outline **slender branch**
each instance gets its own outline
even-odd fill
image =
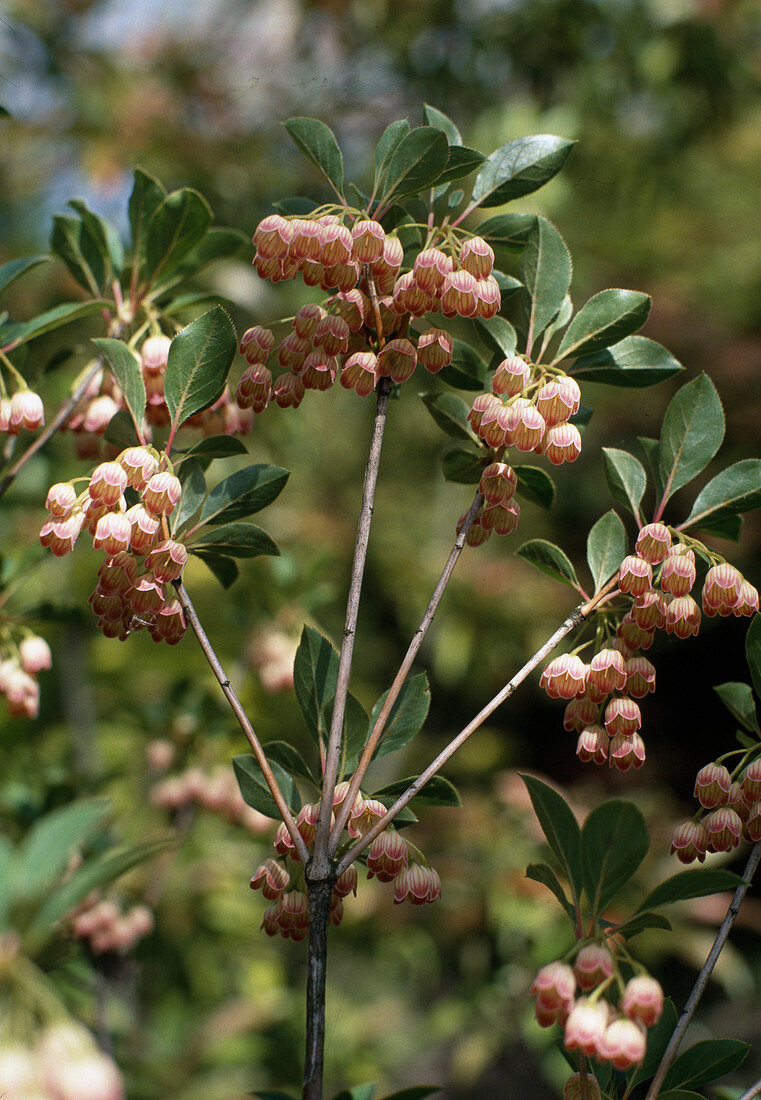
[[[759,1079],[745,1092],[737,1100],[750,1100],[761,1095],[761,1079]]]
[[[345,706],[351,667],[361,591],[371,524],[390,386],[389,380],[384,378],[378,384],[377,405],[369,453],[365,471],[360,515],[358,525],[338,670],[332,717],[329,733],[325,763],[321,804],[315,836],[312,869],[314,875],[324,877],[328,869],[328,844],[335,788],[340,757]]]
[[[341,858],[335,872],[339,877],[374,839],[383,831],[398,814],[442,767],[457,750],[515,690],[558,644],[568,634],[582,622],[595,606],[596,598],[576,608],[546,642],[530,659],[510,681],[440,753],[424,771],[393,804],[371,829]]]
[[[98,357],[91,368],[85,375],[79,385],[61,405],[53,419],[48,425],[34,440],[8,471],[0,480],[0,497],[4,494],[26,464],[49,440],[69,418],[74,409],[83,397],[92,381],[104,367],[104,361],[102,357]]]
[[[321,1100],[323,1075],[325,1027],[327,954],[330,907],[335,879],[332,877],[326,880],[308,883],[309,915],[309,930],[307,970],[306,1023],[306,1047],[302,1099],[307,1100]]]
[[[343,830],[368,767],[387,724],[388,718],[433,619],[466,541],[468,532],[483,501],[483,495],[477,493],[454,544],[432,596],[427,609],[415,633],[366,744],[337,817],[330,839],[329,856],[334,856]]]
[[[761,841],[753,847],[743,873],[743,882],[736,889],[708,956],[701,970],[649,1088],[645,1100],[655,1100],[659,1093],[667,1072],[676,1056],[679,1046],[709,981],[711,974],[724,946],[761,859]],[[757,1091],[752,1090],[745,1095],[749,1097],[757,1095]]]
[[[201,624],[192,602],[181,580],[173,581],[178,598],[186,617],[196,636],[203,652],[251,747],[265,780],[297,851],[299,858],[306,867],[310,855],[306,845],[298,830],[292,813],[282,793],[258,738],[234,690],[231,685]]]

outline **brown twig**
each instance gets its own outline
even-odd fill
[[[326,877],[329,867],[328,846],[334,794],[340,757],[345,706],[351,667],[361,591],[371,524],[390,387],[389,380],[384,378],[378,384],[377,405],[363,486],[361,510],[358,525],[337,677],[336,687],[324,769],[322,795],[310,872],[313,879]]]
[[[197,638],[202,650],[252,749],[274,801],[293,842],[299,857],[305,866],[309,860],[310,855],[306,845],[297,828],[295,819],[282,793],[259,740],[244,710],[221,665],[200,621],[190,598],[181,580],[173,582],[180,603],[187,619]]]
[[[433,619],[466,541],[468,532],[483,501],[483,495],[477,493],[459,532],[424,615],[415,633],[364,748],[332,831],[329,846],[329,856],[334,856],[357,794],[384,730],[391,712]]]
[[[515,690],[558,644],[569,633],[582,622],[596,604],[596,598],[576,608],[546,642],[505,686],[453,740],[445,747],[425,770],[407,789],[365,835],[341,857],[335,872],[339,877],[374,839],[380,834],[425,785],[444,765],[457,750]]]
[[[699,1002],[706,988],[712,972],[724,946],[761,859],[761,841],[753,847],[743,873],[743,881],[736,889],[708,956],[702,968],[649,1087],[645,1100],[656,1100],[667,1073],[676,1056],[678,1049]],[[745,1097],[757,1096],[758,1091],[751,1090]]]

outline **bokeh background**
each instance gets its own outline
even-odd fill
[[[552,132],[579,142],[560,177],[515,208],[539,211],[556,222],[574,254],[574,302],[610,285],[648,291],[654,299],[645,334],[665,344],[685,365],[685,380],[707,369],[719,389],[728,415],[724,462],[757,455],[761,404],[761,11],[747,0],[38,0],[7,0],[0,13],[0,101],[11,114],[0,122],[0,261],[45,249],[52,216],[78,197],[125,230],[132,169],[141,165],[170,187],[194,185],[209,199],[218,223],[250,231],[282,195],[323,195],[320,182],[279,125],[293,114],[320,117],[332,126],[344,150],[348,177],[364,182],[382,128],[398,117],[420,125],[425,101],[456,119],[466,143],[485,152],[525,133]],[[98,556],[83,550],[69,560],[40,562],[11,606],[42,609],[56,664],[43,678],[42,715],[36,723],[0,718],[0,819],[7,834],[18,837],[42,812],[89,792],[110,797],[114,836],[131,841],[182,832],[173,855],[131,873],[117,888],[125,903],[148,898],[156,909],[156,928],[127,959],[91,965],[69,944],[52,970],[78,1016],[111,1038],[133,1100],[229,1100],[263,1087],[297,1090],[303,1038],[303,946],[269,940],[257,931],[264,903],[247,885],[270,840],[203,811],[174,824],[151,801],[150,742],[168,738],[176,750],[171,772],[219,767],[245,747],[192,638],[159,655],[148,637],[110,643],[95,633],[86,604]],[[327,1048],[329,1089],[372,1080],[388,1091],[421,1081],[441,1084],[448,1099],[557,1096],[567,1070],[549,1035],[534,1025],[526,992],[535,968],[566,950],[569,940],[552,897],[523,876],[538,839],[516,769],[531,768],[566,786],[581,814],[608,795],[633,798],[647,816],[654,846],[638,881],[645,888],[676,868],[667,853],[671,826],[688,812],[695,770],[732,743],[733,725],[710,685],[746,677],[743,622],[706,622],[698,639],[654,648],[660,687],[644,704],[647,765],[633,776],[580,765],[554,706],[532,680],[451,763],[446,774],[460,787],[464,808],[427,812],[413,836],[442,875],[445,899],[424,912],[391,906],[390,889],[366,883],[332,936]],[[200,563],[189,568],[187,587],[264,740],[281,737],[309,747],[293,698],[277,677],[306,619],[338,640],[371,407],[350,393],[311,394],[297,413],[269,409],[247,441],[253,459],[291,468],[289,488],[265,516],[283,557],[252,562],[227,596]],[[417,769],[497,691],[572,606],[572,596],[511,555],[520,542],[537,534],[559,543],[581,563],[588,526],[607,508],[599,445],[633,448],[636,435],[655,435],[676,381],[649,391],[584,390],[595,410],[578,464],[557,473],[558,501],[549,516],[526,505],[518,533],[465,554],[420,661],[433,686],[430,722],[402,761],[392,758],[377,778],[390,780]],[[469,491],[441,478],[442,440],[411,387],[392,408],[361,615],[353,691],[368,707],[389,682],[435,582]],[[751,1083],[761,1068],[761,898],[750,895],[693,1031],[695,1037],[734,1035],[756,1044],[737,1081]],[[679,909],[678,935],[647,932],[637,940],[641,956],[681,1006],[721,914],[708,902]],[[47,484],[88,470],[63,437],[29,466],[7,499],[1,549],[11,559],[36,540]],[[258,282],[246,257],[207,269],[203,285],[226,300],[238,330],[291,312],[305,298]],[[5,297],[13,316],[25,317],[77,293],[62,264],[39,267]],[[72,380],[71,367],[49,364],[61,336],[32,345],[43,395],[55,400]],[[758,585],[761,524],[750,515],[739,547],[717,544]],[[83,356],[90,331],[85,325],[62,338]]]

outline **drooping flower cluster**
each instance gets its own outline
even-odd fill
[[[269,825],[269,819],[245,803],[241,795],[232,769],[226,765],[220,765],[208,774],[198,767],[191,767],[176,775],[168,776],[153,786],[151,793],[151,802],[156,806],[174,813],[195,806],[222,816],[233,824],[240,824],[256,835],[266,831]]]
[[[642,652],[650,648],[658,628],[683,640],[698,632],[702,612],[690,593],[696,581],[695,551],[683,542],[673,542],[670,529],[660,522],[641,527],[636,543],[636,553],[623,559],[618,573],[618,592],[627,597],[628,611],[619,615],[614,637],[608,637],[587,665],[577,654],[565,654],[548,662],[539,683],[551,698],[565,699],[564,728],[578,733],[577,754],[581,760],[613,766],[621,770],[640,767],[645,761],[645,746],[641,736],[641,713],[638,701],[655,689],[655,668]],[[758,592],[727,562],[709,568],[702,591],[702,608],[707,615],[751,615],[758,610]]]
[[[694,793],[702,808],[693,819],[679,825],[673,834],[671,852],[683,863],[704,862],[707,852],[727,852],[740,844],[742,839],[755,844],[761,839],[761,757],[751,755],[756,749],[742,754],[741,760],[732,772],[719,761],[711,762],[699,770],[696,777]]]
[[[493,318],[500,306],[500,290],[493,273],[494,253],[485,239],[468,236],[459,244],[449,238],[418,253],[410,270],[401,274],[404,251],[400,238],[387,234],[379,222],[343,211],[349,226],[338,214],[288,219],[276,214],[266,217],[254,232],[254,265],[259,275],[274,282],[301,276],[306,285],[333,292],[322,305],[312,303],[302,307],[292,321],[292,331],[275,346],[274,332],[258,325],[246,331],[239,347],[248,364],[236,391],[238,406],[260,414],[272,399],[282,408],[299,406],[307,389],[326,390],[339,378],[342,386],[367,397],[383,377],[400,384],[410,378],[418,364],[435,374],[451,361],[454,343],[446,328],[430,327],[416,334],[410,331],[411,321],[430,313],[451,316]],[[282,372],[275,381],[266,363],[274,355]]]
[[[492,392],[478,395],[473,402],[467,419],[476,435],[500,457],[506,448],[512,447],[519,451],[541,453],[555,465],[576,460],[581,452],[581,438],[578,428],[568,421],[579,411],[580,391],[576,381],[558,370],[530,364],[519,355],[510,355],[497,366],[492,383]],[[505,535],[515,529],[521,512],[513,497],[518,479],[511,467],[498,461],[484,469],[478,489],[486,499],[468,532],[467,541],[470,546],[480,545],[494,532]]]
[[[265,911],[261,927],[268,935],[301,940],[306,938],[309,923],[307,894],[304,889],[303,868],[285,824],[280,824],[273,844],[278,857],[265,860],[255,871],[250,884],[252,889],[260,889],[264,897],[273,903]],[[416,906],[441,899],[441,882],[438,873],[429,866],[410,861],[408,844],[395,829],[389,828],[373,840],[364,858],[368,879],[375,877],[381,882],[394,884],[394,903],[399,904],[406,900]],[[385,807],[378,801],[358,794],[347,822],[347,835],[352,842],[365,835],[385,813]],[[356,897],[358,878],[357,869],[353,863],[340,877],[335,885],[331,902],[330,922],[338,926],[343,918],[343,900],[352,892]],[[319,803],[304,805],[295,822],[308,848],[313,845],[319,812]],[[346,796],[349,784],[345,782],[337,785],[334,796],[334,809],[339,809]]]
[[[124,1088],[120,1072],[114,1060],[98,1049],[94,1040],[88,1031],[71,1019],[52,1024],[41,1031],[34,1043],[13,1042],[5,1039],[0,1047],[0,1079],[4,1096],[9,1100],[27,1098],[31,1100],[123,1100]]]
[[[657,1023],[663,1008],[663,990],[656,980],[644,974],[635,976],[624,982],[617,960],[607,946],[591,942],[580,948],[572,965],[560,960],[540,968],[529,990],[535,997],[535,1016],[541,1027],[549,1027],[556,1023],[564,1028],[564,1045],[568,1051],[578,1050],[588,1057],[612,1064],[616,1069],[626,1070],[641,1063],[645,1053],[647,1028]],[[604,995],[617,988],[621,996],[616,1003]],[[574,1096],[575,1078],[571,1078],[567,1095]]]
[[[138,941],[151,933],[154,926],[154,913],[147,905],[137,905],[124,912],[116,902],[101,898],[96,892],[70,918],[71,931],[75,938],[87,941],[90,950],[96,955],[111,952],[125,953],[132,949]]]
[[[44,409],[42,400],[37,393],[27,388],[17,390],[11,397],[4,396],[0,398],[0,432],[12,436],[20,434],[23,430],[36,431],[44,425]]]
[[[0,694],[4,694],[10,715],[37,718],[39,710],[40,692],[37,674],[52,667],[52,656],[47,641],[26,630],[19,636],[17,631],[9,626],[5,629],[0,648]]]
[[[176,644],[187,629],[182,609],[169,584],[180,577],[188,557],[185,545],[168,537],[167,520],[182,496],[180,480],[171,472],[169,461],[150,447],[136,446],[123,450],[116,460],[99,464],[90,476],[87,488],[78,495],[72,481],[51,486],[45,502],[51,517],[41,526],[40,543],[58,557],[70,552],[84,527],[93,538],[93,547],[104,551],[105,559],[98,571],[98,583],[89,600],[103,635],[124,640],[129,634],[146,626],[153,640]],[[131,488],[140,499],[128,508],[124,493]]]

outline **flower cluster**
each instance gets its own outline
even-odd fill
[[[268,215],[254,232],[256,271],[274,282],[300,275],[306,285],[333,292],[322,305],[313,302],[300,308],[292,322],[292,331],[276,345],[273,331],[257,325],[245,332],[239,347],[248,364],[237,387],[236,400],[240,407],[260,414],[272,399],[282,408],[299,406],[307,389],[326,390],[339,378],[342,386],[367,397],[383,377],[400,384],[410,378],[418,364],[435,374],[451,361],[454,343],[446,328],[430,327],[419,333],[410,332],[410,322],[429,313],[451,316],[493,318],[500,306],[500,288],[492,272],[495,255],[485,239],[469,236],[459,244],[451,237],[440,242],[441,247],[426,247],[416,255],[411,271],[401,273],[404,251],[400,238],[387,234],[379,222],[355,215],[350,228],[338,214],[332,213],[309,219]],[[275,381],[267,364],[272,354],[283,371]]]
[[[671,852],[683,863],[704,862],[707,852],[727,852],[740,844],[742,839],[756,844],[761,838],[761,756],[750,757],[753,750],[742,754],[742,760],[731,773],[726,766],[719,761],[709,763],[699,770],[696,777],[694,793],[702,808],[693,819],[679,825],[673,834]]]
[[[300,941],[306,937],[309,923],[307,894],[304,889],[303,870],[292,840],[285,826],[280,824],[273,844],[279,858],[268,858],[255,871],[250,884],[252,889],[260,889],[264,897],[273,903],[265,911],[261,927],[270,936],[278,935]],[[406,901],[416,906],[441,899],[441,882],[438,873],[429,866],[410,861],[409,845],[395,829],[389,828],[373,840],[364,858],[368,879],[375,877],[381,882],[394,884],[394,904]],[[365,835],[385,813],[385,807],[378,801],[358,794],[347,822],[348,837],[353,841]],[[358,877],[356,868],[353,864],[340,876],[334,887],[330,912],[331,923],[339,925],[343,917],[343,900],[351,893],[356,896]],[[319,813],[319,803],[305,805],[299,813],[296,822],[300,834],[310,849],[314,841]],[[345,782],[337,785],[334,796],[334,808],[338,809],[345,799],[349,784]]]
[[[518,355],[509,355],[498,366],[492,379],[492,392],[478,395],[474,400],[467,418],[475,434],[500,458],[507,447],[545,455],[553,465],[576,461],[581,451],[581,438],[578,428],[568,421],[580,410],[579,384],[559,370],[531,364]],[[485,501],[468,532],[467,543],[473,546],[482,544],[492,533],[509,534],[515,527],[519,518],[519,508],[513,497],[517,480],[511,466],[495,461],[484,470],[479,487]]]
[[[568,1051],[578,1050],[588,1057],[612,1064],[616,1069],[626,1070],[641,1063],[645,1053],[647,1028],[657,1023],[663,1008],[663,990],[656,980],[644,974],[635,976],[624,982],[615,957],[607,946],[591,942],[578,950],[573,965],[558,960],[540,968],[529,990],[535,997],[535,1016],[541,1027],[549,1027],[556,1023],[564,1027],[564,1045]],[[604,996],[615,986],[621,995],[617,1004]],[[570,1081],[567,1096],[575,1096]]]
[[[188,557],[185,545],[168,537],[167,519],[181,498],[181,483],[168,467],[168,459],[149,447],[135,446],[122,451],[116,460],[99,464],[89,478],[87,488],[78,495],[72,481],[51,486],[45,503],[51,515],[40,531],[40,543],[58,557],[70,552],[84,527],[92,536],[94,548],[104,550],[105,558],[98,571],[98,583],[89,600],[104,636],[125,639],[131,632],[146,627],[154,641],[175,644],[183,637],[187,625],[179,602],[173,595],[169,584],[180,577]],[[140,499],[128,508],[124,493],[130,488]]]
[[[151,792],[151,801],[156,806],[174,813],[195,806],[222,816],[231,823],[243,825],[253,833],[261,833],[269,827],[269,819],[245,803],[239,791],[233,771],[226,765],[220,765],[208,774],[198,767],[190,767],[181,773],[167,777],[154,785]]]
[[[42,1031],[34,1044],[4,1041],[0,1049],[0,1078],[4,1095],[9,1099],[27,1097],[36,1100],[123,1100],[124,1088],[120,1072],[113,1059],[98,1049],[93,1038],[88,1031],[73,1021],[53,1023]]]
[[[550,697],[567,700],[563,727],[578,733],[577,754],[581,760],[614,766],[620,770],[640,767],[645,761],[645,746],[640,734],[641,712],[637,701],[655,690],[655,668],[642,652],[650,649],[658,628],[683,640],[699,631],[702,611],[690,593],[696,581],[695,552],[684,542],[673,542],[671,530],[660,522],[642,526],[637,539],[635,554],[623,558],[618,575],[618,594],[627,597],[628,611],[617,615],[615,637],[608,637],[587,665],[577,654],[566,654],[549,661],[539,682]],[[758,592],[727,562],[709,568],[702,591],[702,609],[708,615],[751,615],[758,610]]]
[[[36,718],[39,711],[40,690],[36,676],[39,672],[52,668],[52,657],[50,649],[44,639],[27,631],[20,637],[16,637],[11,629],[7,628],[6,635],[2,640],[0,651],[0,694],[4,694],[10,715]]]
[[[22,430],[36,431],[44,425],[44,409],[42,400],[37,393],[27,388],[23,388],[16,391],[10,398],[3,396],[0,400],[0,432],[13,436],[20,434]]]
[[[147,905],[136,905],[125,912],[113,901],[101,898],[95,893],[70,919],[72,934],[77,939],[86,940],[92,953],[97,955],[109,952],[125,953],[133,948],[138,941],[151,933],[154,926],[154,914]]]

